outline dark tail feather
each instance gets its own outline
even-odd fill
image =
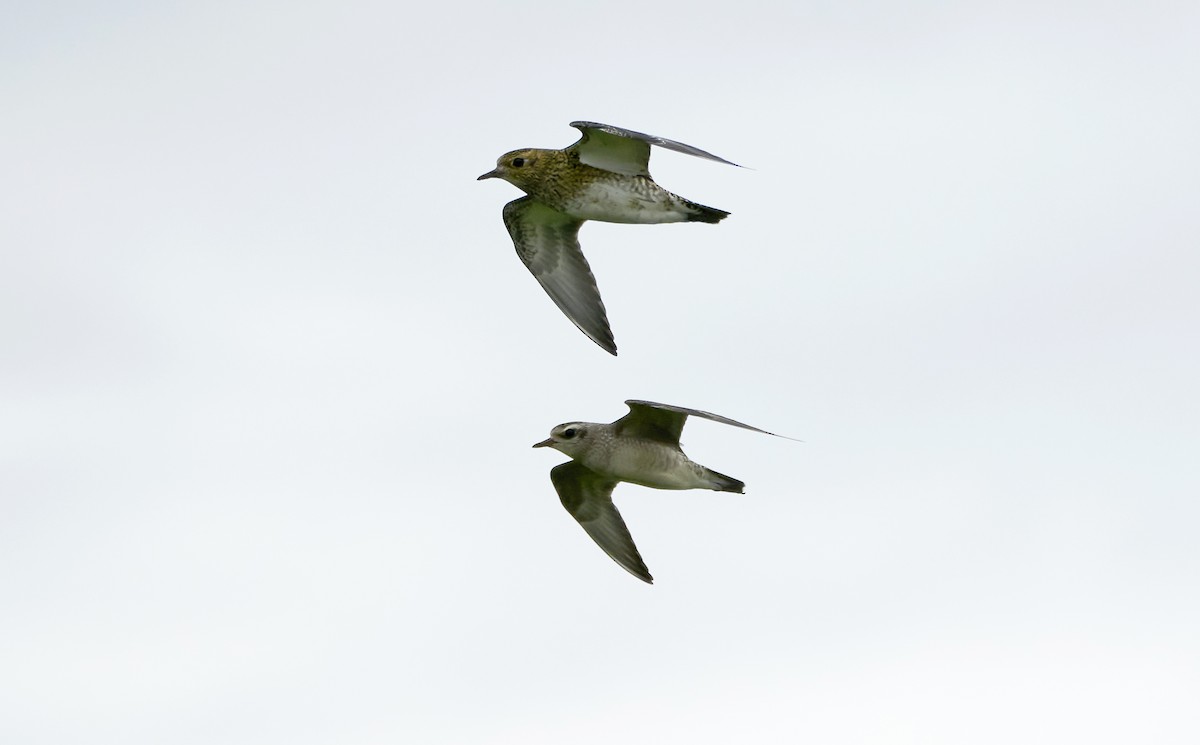
[[[714,471],[705,467],[705,475],[709,478],[712,490],[737,493],[744,493],[744,482]]]
[[[703,205],[685,200],[685,203],[689,209],[693,210],[689,216],[687,221],[696,221],[708,223],[717,223],[731,214],[725,211]]]

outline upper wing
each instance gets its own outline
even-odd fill
[[[677,445],[687,416],[691,415],[765,434],[781,436],[732,419],[704,411],[640,400],[626,400],[631,412],[615,422],[618,435],[628,435],[650,439]]]
[[[656,145],[679,152],[731,165],[736,164],[695,147],[664,138],[594,122],[576,121],[571,126],[580,129],[583,134],[581,139],[568,148],[577,151],[581,162],[594,167],[625,175],[649,176],[648,163],[651,145]]]
[[[611,354],[616,355],[616,346],[596,282],[578,242],[578,231],[583,222],[551,208],[527,196],[505,204],[503,218],[519,256],[561,311],[587,336]]]
[[[615,561],[633,575],[651,584],[653,579],[641,557],[625,524],[610,495],[618,482],[603,476],[574,461],[570,461],[552,469],[550,475],[553,483],[563,505],[600,547]]]

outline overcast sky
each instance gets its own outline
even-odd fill
[[[0,15],[0,739],[9,744],[515,743],[1195,743],[1200,737],[1200,394],[1200,8],[1194,3],[649,3],[139,2],[9,2]],[[516,257],[499,211],[521,192],[502,181],[475,182],[508,149],[570,145],[582,118],[678,139],[749,167],[743,170],[656,149],[650,171],[666,189],[733,214],[719,225],[585,225],[580,237],[604,297],[621,356],[609,357],[564,319]],[[608,559],[561,507],[547,474],[565,456],[529,447],[562,421],[613,421],[630,397],[705,409],[805,441],[791,442],[696,419],[685,428],[684,447],[696,461],[747,482],[746,495],[620,486],[614,496],[657,583],[645,586]]]

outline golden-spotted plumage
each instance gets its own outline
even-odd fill
[[[719,222],[730,213],[684,199],[656,185],[647,169],[651,144],[725,163],[736,165],[695,147],[637,132],[589,122],[573,122],[584,133],[580,140],[564,150],[524,149],[510,151],[499,158],[495,168],[478,179],[502,178],[528,194],[504,207],[504,221],[520,257],[565,315],[596,343],[615,356],[616,347],[595,280],[578,244],[577,232],[585,220],[642,224],[674,222]]]

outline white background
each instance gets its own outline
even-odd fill
[[[737,743],[1193,743],[1200,739],[1200,426],[1200,144],[1200,11],[1194,3],[559,3],[32,2],[0,11],[0,731],[4,743]],[[499,215],[516,188],[473,180],[508,149],[570,145],[573,119],[591,119],[682,140],[748,166],[740,170],[657,149],[650,168],[663,187],[733,214],[719,225],[586,225],[580,236],[602,291],[622,356],[608,357],[555,309],[516,257]],[[615,420],[631,397],[706,409],[804,440],[801,444],[695,420],[683,440],[695,460],[747,482],[746,496],[619,487],[614,495],[657,582],[641,584],[607,559],[559,505],[547,473],[563,456],[529,447],[563,420]]]

